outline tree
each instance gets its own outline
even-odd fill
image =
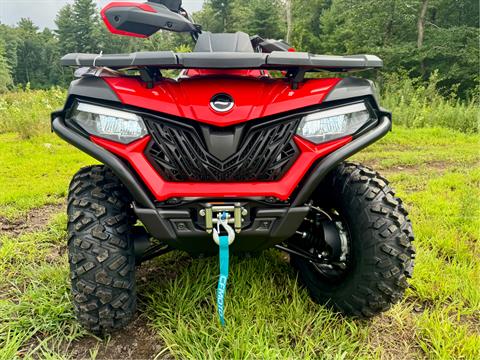
[[[92,0],[75,0],[72,9],[72,17],[73,23],[72,25],[76,39],[75,43],[77,52],[87,52],[94,53],[99,52],[100,35],[98,31],[99,25],[99,20],[98,11],[94,1]]]
[[[72,6],[69,4],[60,9],[56,17],[55,21],[57,28],[56,32],[59,42],[59,47],[61,52],[65,54],[68,53],[75,52],[77,47],[75,29],[73,25],[74,19]]]
[[[98,10],[93,0],[75,0],[73,4],[64,6],[59,12],[55,21],[58,28],[56,32],[58,36],[60,44],[60,49],[62,53],[80,52],[88,52],[95,53],[100,51],[101,34],[100,32]]]
[[[223,1],[209,0],[205,2],[202,10],[194,15],[194,18],[202,25],[205,30],[213,32],[228,32],[243,31],[252,35],[257,34],[269,38],[281,38],[285,35],[286,25],[283,16],[284,11],[280,0],[243,0]]]
[[[231,21],[230,17],[232,13],[232,1],[224,0],[226,1],[216,0],[207,0],[204,4],[201,11],[194,14],[195,20],[202,25],[205,30],[213,32],[225,32],[231,30],[230,24],[236,22]]]
[[[384,59],[384,72],[394,72],[405,68],[412,77],[421,77],[427,82],[433,72],[438,68],[440,79],[439,84],[446,94],[458,86],[460,95],[465,96],[469,88],[474,88],[478,73],[479,64],[478,49],[478,1],[466,0],[461,2],[453,0],[367,0],[359,2],[348,0],[334,0],[331,7],[321,15],[323,50],[326,52],[342,54],[371,53],[378,55]]]
[[[434,70],[439,69],[440,79],[439,84],[446,94],[458,88],[458,94],[464,98],[473,89],[478,89],[479,71],[480,65],[478,40],[480,35],[479,28],[479,2],[475,0],[456,1],[452,0],[430,0],[425,16],[425,26],[422,46],[419,50],[420,59],[424,67],[422,72],[423,78],[427,79]]]
[[[419,14],[417,22],[417,49],[420,51],[423,45],[425,32],[425,23],[429,0],[422,0]],[[421,72],[422,76],[425,76],[425,65],[424,60],[422,57],[420,60],[420,64]]]
[[[10,77],[14,78],[13,77],[14,72],[17,67],[17,48],[20,41],[21,41],[18,34],[17,30],[10,26],[5,25],[0,23],[0,42],[3,42],[4,46],[4,58],[10,70]]]
[[[29,19],[22,18],[15,27],[0,25],[0,39],[3,43],[3,56],[8,66],[5,68],[10,69],[10,75],[13,79],[15,83],[25,85],[30,82],[31,88],[44,88],[58,83],[59,79],[58,61],[59,57],[58,50],[58,42],[55,36],[50,30],[46,29],[40,32],[38,27]]]
[[[29,83],[36,85],[36,74],[38,71],[38,67],[40,59],[42,43],[38,41],[37,32],[39,30],[30,19],[22,18],[17,25],[17,30],[20,40],[17,47],[17,66],[15,74],[15,82],[24,84]]]
[[[423,45],[425,26],[426,15],[428,7],[429,0],[422,0],[421,7],[418,18],[417,23],[417,29],[418,33],[417,40],[417,48],[419,48],[420,49]]]
[[[232,12],[233,5],[233,1],[225,0],[208,0],[207,2],[210,6],[216,16],[219,17],[220,23],[220,32],[227,32],[231,25],[230,19]]]
[[[9,87],[13,84],[12,78],[10,73],[10,69],[8,64],[5,58],[5,47],[4,43],[2,39],[0,39],[0,93],[7,91]]]
[[[46,28],[42,32],[38,34],[38,39],[42,42],[43,46],[41,48],[41,61],[38,67],[42,74],[41,83],[38,85],[43,88],[47,88],[53,85],[64,85],[69,78],[65,78],[64,74],[64,70],[60,64],[59,60],[61,56],[59,48],[59,44],[58,40],[55,36],[54,32]]]
[[[292,1],[290,0],[283,0],[283,1],[285,8],[285,14],[287,30],[286,33],[286,42],[289,43],[291,38],[292,26]]]
[[[322,38],[324,33],[321,23],[321,19],[324,12],[330,8],[332,0],[291,0],[291,11],[292,15],[291,34],[289,38],[291,44],[298,50],[314,52],[320,53],[320,52],[324,51],[323,40]]]
[[[282,39],[285,35],[285,23],[282,16],[283,11],[279,1],[273,0],[252,0],[250,1],[244,1],[243,4],[247,6],[250,11],[250,15],[244,25],[244,31],[245,31],[252,35],[257,34],[265,38]]]

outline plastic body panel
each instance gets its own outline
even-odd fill
[[[102,9],[101,16],[109,31],[114,34],[135,37],[147,38],[161,29],[165,29],[170,31],[183,32],[196,31],[196,27],[184,17],[161,4],[150,2],[145,3],[127,2],[112,2]]]
[[[118,97],[112,88],[110,88],[106,82],[100,77],[88,76],[90,77],[83,77],[79,79],[72,81],[68,90],[68,95],[73,96],[88,97],[96,99],[109,101],[114,102],[120,102]]]
[[[82,79],[72,84],[70,95],[87,95],[81,82],[100,82],[104,97],[113,99],[112,94],[126,105],[149,110],[161,114],[167,114],[188,121],[200,122],[210,126],[221,128],[264,118],[277,119],[286,114],[296,114],[298,110],[317,106],[337,92],[332,102],[350,94],[344,89],[346,80],[336,78],[318,79],[309,79],[296,90],[292,90],[286,80],[247,76],[230,76],[223,74],[199,75],[177,81],[166,79],[159,82],[150,90],[142,81],[134,77],[109,77],[90,79]],[[211,182],[170,182],[163,179],[146,157],[145,150],[150,140],[146,137],[126,146],[100,138],[90,137],[93,143],[111,153],[127,161],[155,200],[164,201],[174,197],[187,198],[202,197],[206,198],[271,197],[284,201],[290,200],[313,166],[326,156],[348,144],[353,139],[349,137],[316,146],[298,137],[294,140],[300,151],[300,155],[283,176],[278,181],[236,182],[225,183]],[[220,92],[227,92],[235,99],[235,106],[231,111],[221,114],[212,110],[209,105],[211,97]],[[370,95],[366,81],[350,80],[361,86],[363,95]],[[335,89],[339,84],[343,84],[339,93]],[[206,74],[211,71],[215,73],[222,70],[205,70]]]
[[[157,83],[151,90],[138,78],[116,77],[103,78],[105,82],[110,86],[122,103],[166,114],[189,119],[220,127],[230,126],[252,120],[313,106],[320,104],[327,95],[341,79],[336,78],[320,79],[309,79],[296,90],[292,90],[288,82],[282,79],[257,78],[242,76],[197,76],[177,81],[166,79]],[[229,112],[219,113],[212,110],[209,104],[212,97],[219,93],[227,93],[234,99],[235,105]]]
[[[168,181],[179,182],[225,182],[276,181],[280,179],[296,160],[300,153],[293,138],[295,134],[302,115],[296,114],[286,117],[278,117],[268,120],[264,118],[256,121],[251,121],[226,128],[211,126],[197,122],[177,121],[165,116],[142,116],[152,139],[145,152],[148,159],[163,178]]]
[[[150,135],[127,145],[96,137],[91,135],[91,140],[96,144],[127,161],[140,177],[151,192],[157,201],[164,201],[176,197],[234,198],[249,197],[274,197],[280,200],[288,200],[292,193],[314,163],[319,159],[349,143],[353,138],[349,136],[319,145],[315,145],[298,137],[294,138],[301,152],[297,160],[279,181],[271,182],[231,182],[227,183],[219,182],[167,182],[162,178],[147,159],[144,153],[145,149],[150,141]]]
[[[250,38],[245,32],[227,33],[220,33],[202,32],[198,37],[194,50],[194,52],[242,52],[253,53],[254,51]]]
[[[341,80],[332,90],[323,101],[335,101],[350,98],[365,97],[370,96],[375,102],[379,108],[379,104],[372,81],[361,78],[349,77]]]
[[[148,34],[141,34],[127,31],[116,28],[112,25],[113,19],[117,14],[113,14],[107,15],[108,11],[116,7],[126,9],[138,9],[138,11],[149,12],[155,13],[157,11],[150,6],[146,4],[142,4],[133,2],[122,2],[124,3],[116,2],[112,2],[105,7],[101,11],[101,16],[108,30],[113,34],[142,38],[146,38]]]
[[[84,78],[72,83],[70,90],[70,98],[75,95],[88,96],[92,86],[101,92],[101,97],[92,89],[91,95],[99,98],[122,103],[139,109],[146,109],[161,114],[165,114],[219,128],[265,118],[276,119],[285,115],[298,113],[298,109],[315,109],[323,102],[334,94],[332,101],[337,101],[344,96],[348,98],[347,81],[336,78],[330,79],[309,79],[296,90],[292,90],[285,80],[242,76],[219,75],[196,76],[178,81],[164,80],[157,83],[153,89],[149,89],[138,78],[125,77]],[[325,174],[323,172],[312,180],[310,174],[316,163],[318,169],[325,159],[329,159],[329,167],[354,153],[360,148],[353,143],[370,143],[387,132],[390,125],[373,129],[354,141],[349,137],[316,146],[296,136],[295,141],[301,152],[298,158],[281,179],[276,181],[256,182],[211,183],[207,182],[169,182],[162,178],[146,158],[144,151],[150,139],[145,138],[128,145],[123,145],[92,136],[90,143],[96,148],[126,160],[134,170],[153,200],[164,201],[174,197],[218,197],[222,198],[253,197],[276,197],[281,200],[296,200],[299,193],[303,199],[312,191],[315,186],[298,186],[307,183],[318,183]],[[223,114],[216,113],[209,106],[209,99],[218,92],[228,92],[234,97],[236,104],[232,110]],[[371,95],[366,81],[348,80],[358,84],[362,91],[355,95]],[[71,137],[76,129],[57,128],[60,135]],[[78,145],[80,135],[76,135],[74,140],[67,140],[78,147],[85,148],[85,144]],[[96,158],[100,158],[93,148],[88,151]],[[335,88],[342,83],[340,92]],[[352,141],[352,146],[345,146]],[[110,160],[104,162],[109,165]]]

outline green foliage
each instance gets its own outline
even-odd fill
[[[22,18],[16,29],[18,37],[16,49],[17,61],[14,76],[16,84],[29,84],[33,88],[43,88],[50,87],[52,83],[58,83],[60,78],[58,62],[59,53],[57,43],[53,33],[47,29],[41,32],[33,23],[31,20]]]
[[[253,35],[257,34],[267,38],[282,38],[285,34],[285,24],[283,10],[283,6],[280,0],[248,0],[242,1],[238,0],[228,1],[207,0],[204,4],[203,9],[194,16],[195,20],[202,25],[205,30],[213,32],[228,32],[243,31]]]
[[[75,35],[75,52],[80,52],[95,53],[99,52],[99,32],[98,32],[100,21],[95,1],[91,0],[76,0],[73,4],[71,14],[71,18],[70,31]]]
[[[49,116],[51,112],[62,107],[65,97],[65,91],[59,88],[53,88],[49,90],[40,90],[32,91],[28,86],[23,90],[5,94],[0,97],[0,133],[13,132],[17,132],[23,138],[27,139],[37,134],[44,133],[50,130]]]
[[[232,1],[218,0],[209,0],[208,2],[211,6],[214,11],[215,16],[219,18],[219,26],[220,24],[219,32],[226,32],[230,25],[230,17],[232,13]]]
[[[58,41],[53,32],[47,29],[41,31],[28,19],[21,19],[17,26],[13,28],[5,25],[0,25],[0,43],[5,43],[4,50],[7,66],[0,66],[0,72],[4,72],[7,68],[16,85],[26,85],[28,82],[32,88],[47,88],[52,86],[52,84],[63,84],[62,77],[63,72],[59,65],[58,60],[59,56]]]
[[[285,25],[282,20],[282,15],[279,11],[280,7],[280,1],[274,1],[254,0],[249,2],[245,1],[241,2],[246,6],[250,13],[243,30],[248,33],[253,35],[257,34],[265,38],[271,38],[280,39],[285,36]]]
[[[478,106],[478,96],[466,101],[460,101],[457,96],[455,89],[450,89],[449,97],[444,97],[439,90],[440,79],[437,70],[431,74],[429,81],[425,83],[419,78],[411,79],[403,73],[394,73],[386,76],[382,91],[383,95],[382,100],[382,106],[392,111],[394,124],[400,124],[409,127],[436,127],[440,126],[466,132],[479,132],[480,128]]]
[[[9,69],[10,78],[13,80],[14,75],[17,64],[17,48],[19,40],[17,30],[4,24],[0,24],[0,43],[2,43],[3,55],[7,65],[8,66],[4,67]]]
[[[4,45],[1,38],[0,40],[0,93],[6,92],[13,82],[10,73],[10,68],[5,57],[5,54]]]
[[[332,0],[315,0],[311,1],[303,0],[294,0],[292,3],[292,20],[293,18],[291,43],[299,51],[308,51],[314,53],[322,53],[324,50],[324,40],[323,35],[325,32],[321,23],[325,11],[331,8]]]
[[[448,0],[429,1],[425,22],[425,36],[422,46],[418,47],[418,19],[422,1],[416,0],[401,1],[393,0],[372,0],[366,1],[334,0],[331,7],[321,16],[322,40],[320,47],[322,52],[339,54],[370,53],[379,55],[384,61],[384,72],[391,73],[405,68],[412,78],[421,77],[423,81],[427,81],[431,74],[438,69],[441,75],[441,87],[447,93],[458,83],[458,93],[462,98],[466,97],[468,90],[474,88],[478,82],[479,56],[478,0],[465,0],[460,7],[458,1]],[[297,47],[304,49],[304,43],[298,43]]]
[[[37,61],[42,44],[38,41],[34,41],[34,37],[36,36],[38,29],[31,20],[22,18],[18,24],[17,30],[20,41],[17,44],[17,62],[15,76],[15,83],[28,83],[34,78],[34,74],[37,70],[35,66]]]
[[[55,21],[57,28],[56,32],[58,40],[60,44],[61,50],[64,54],[75,52],[76,46],[76,37],[75,33],[72,28],[73,22],[74,21],[72,5],[68,4],[59,10]]]
[[[420,56],[424,61],[426,72],[425,77],[437,70],[442,77],[439,82],[440,87],[445,89],[444,93],[447,94],[453,88],[458,88],[458,95],[465,98],[467,94],[479,84],[479,71],[480,67],[479,54],[479,40],[480,33],[478,28],[461,26],[454,26],[447,28],[431,29],[427,35],[428,36],[426,46],[421,49]]]

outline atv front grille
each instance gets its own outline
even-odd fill
[[[244,124],[227,128],[212,127],[200,124],[189,124],[168,119],[152,118],[146,118],[145,120],[152,136],[152,140],[146,150],[146,156],[154,167],[165,180],[176,182],[229,182],[272,181],[279,180],[295,161],[299,153],[298,149],[293,139],[299,122],[299,118],[293,118],[254,124]],[[222,136],[230,139],[230,141],[220,141]]]

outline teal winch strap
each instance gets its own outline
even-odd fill
[[[217,290],[217,307],[221,325],[225,327],[224,310],[224,299],[225,295],[229,269],[229,240],[228,236],[219,236],[219,249],[220,269],[220,273]]]

